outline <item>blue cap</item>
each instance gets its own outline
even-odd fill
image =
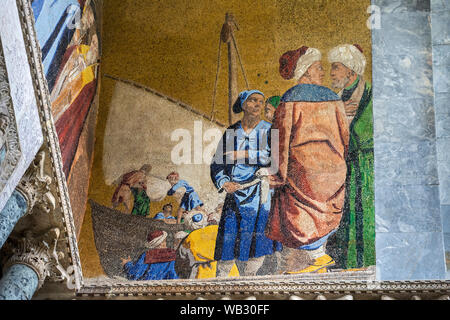
[[[257,90],[245,90],[240,93],[236,101],[233,106],[233,111],[234,113],[238,113],[242,112],[242,106],[247,99],[253,94],[258,93],[256,94],[261,94],[264,98],[264,94],[261,91]]]

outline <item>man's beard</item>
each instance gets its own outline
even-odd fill
[[[345,85],[349,82],[349,78],[347,77],[344,78],[340,80],[338,79],[332,80],[332,81],[331,85],[333,89],[341,89],[345,88]]]

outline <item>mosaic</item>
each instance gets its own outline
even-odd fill
[[[150,280],[232,278],[249,276],[292,275],[370,270],[375,264],[375,244],[372,92],[371,81],[371,43],[367,9],[371,2],[286,1],[261,1],[254,5],[237,1],[200,1],[193,3],[185,1],[109,1],[103,7],[103,56],[102,83],[93,164],[89,187],[89,202],[78,239],[84,277],[89,278],[107,277],[127,281]]]
[[[98,78],[100,63],[100,10],[96,0],[33,0],[32,5],[35,21],[36,35],[41,48],[43,66],[48,86],[52,106],[51,110],[59,142],[64,172],[67,181],[76,230],[78,235],[86,206],[88,185],[93,154],[96,115],[95,98],[98,93]]]

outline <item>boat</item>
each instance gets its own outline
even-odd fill
[[[90,198],[89,203],[91,207],[95,243],[101,264],[107,276],[111,278],[124,277],[121,260],[130,257],[134,262],[141,254],[147,250],[145,246],[146,240],[149,233],[155,230],[160,230],[168,232],[167,243],[168,247],[172,246],[174,242],[174,236],[177,232],[186,230],[184,224],[167,224],[163,221],[125,213],[102,205],[91,199]]]

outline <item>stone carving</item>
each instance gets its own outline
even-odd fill
[[[45,152],[41,151],[25,173],[16,189],[24,195],[28,202],[28,214],[36,205],[48,213],[56,208],[56,200],[50,190],[50,186],[52,182],[51,177],[45,174],[44,170],[45,158]]]
[[[43,234],[37,235],[29,231],[26,232],[22,238],[12,238],[7,242],[6,247],[9,252],[9,258],[3,266],[3,273],[11,266],[15,264],[22,264],[27,266],[34,270],[39,277],[38,290],[42,286],[45,280],[49,279],[53,281],[65,281],[68,288],[75,289],[74,276],[74,271],[73,266],[69,266],[66,270],[58,261],[64,257],[64,253],[57,251],[57,245],[60,234],[59,228],[53,228]]]
[[[16,167],[20,158],[21,154],[19,139],[11,97],[8,77],[1,40],[0,41],[0,192],[2,191],[11,175]]]

